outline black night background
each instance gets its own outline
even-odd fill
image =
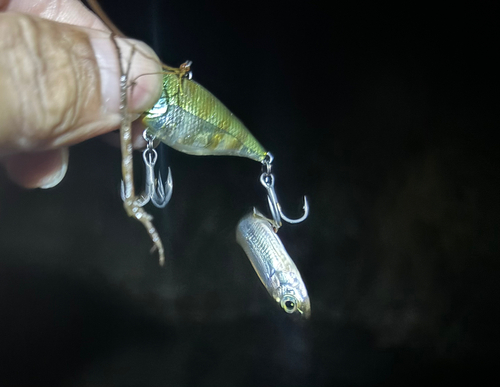
[[[119,194],[120,152],[97,138],[71,148],[68,174],[60,185],[50,190],[23,190],[0,173],[0,385],[101,386],[394,386],[451,385],[467,381],[477,384],[497,365],[499,270],[498,220],[499,204],[497,149],[498,110],[493,83],[493,60],[498,49],[492,11],[454,6],[443,10],[418,4],[387,8],[319,2],[195,0],[189,1],[145,0],[141,2],[102,0],[103,9],[128,36],[143,40],[154,48],[165,63],[175,66],[192,59],[194,79],[223,101],[275,157],[276,188],[285,211],[292,217],[300,215],[303,194],[309,195],[311,214],[303,224],[283,226],[279,234],[302,274],[311,298],[312,318],[302,323],[289,318],[269,297],[235,239],[235,224],[254,206],[267,212],[265,191],[259,183],[260,165],[247,159],[224,157],[195,157],[169,149],[162,159],[173,169],[174,198],[164,210],[151,209],[166,247],[167,264],[161,269],[144,228],[125,214]],[[137,186],[142,183],[140,153],[136,153]]]

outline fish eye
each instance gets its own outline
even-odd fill
[[[288,313],[294,313],[297,309],[297,300],[294,298],[296,297],[290,296],[289,295],[284,297],[281,303],[283,309]]]

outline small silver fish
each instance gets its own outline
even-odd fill
[[[308,294],[299,272],[273,228],[273,222],[265,217],[254,208],[253,212],[242,218],[238,224],[236,231],[236,238],[250,260],[257,274],[269,293],[281,306],[287,313],[291,314],[297,312],[307,319],[310,315],[310,302]]]

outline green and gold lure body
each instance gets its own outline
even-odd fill
[[[268,153],[237,117],[232,114],[217,98],[202,86],[181,73],[166,72],[163,77],[163,90],[160,98],[152,109],[144,113],[142,121],[147,128],[148,133],[176,150],[193,155],[217,155],[246,157],[262,163]]]

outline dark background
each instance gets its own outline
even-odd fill
[[[266,211],[265,191],[259,184],[260,165],[247,159],[188,156],[172,150],[164,158],[173,170],[174,196],[165,211],[152,210],[167,250],[167,264],[160,268],[144,228],[126,216],[119,197],[120,152],[97,139],[72,147],[68,175],[58,187],[48,190],[22,190],[0,176],[0,385],[147,386],[390,386],[452,385],[466,381],[479,383],[498,362],[498,225],[499,205],[497,144],[491,132],[498,129],[497,89],[492,84],[498,72],[492,61],[498,51],[492,10],[453,7],[444,10],[420,5],[388,8],[334,5],[325,2],[213,1],[106,1],[101,4],[126,35],[147,41],[166,63],[175,66],[190,58],[195,79],[211,91],[245,122],[257,139],[274,154],[278,194],[289,217],[300,215],[301,195],[308,194],[312,211],[306,223],[284,226],[279,234],[302,274],[311,296],[312,318],[304,324],[290,319],[268,295],[233,237],[238,220],[254,206]]]

